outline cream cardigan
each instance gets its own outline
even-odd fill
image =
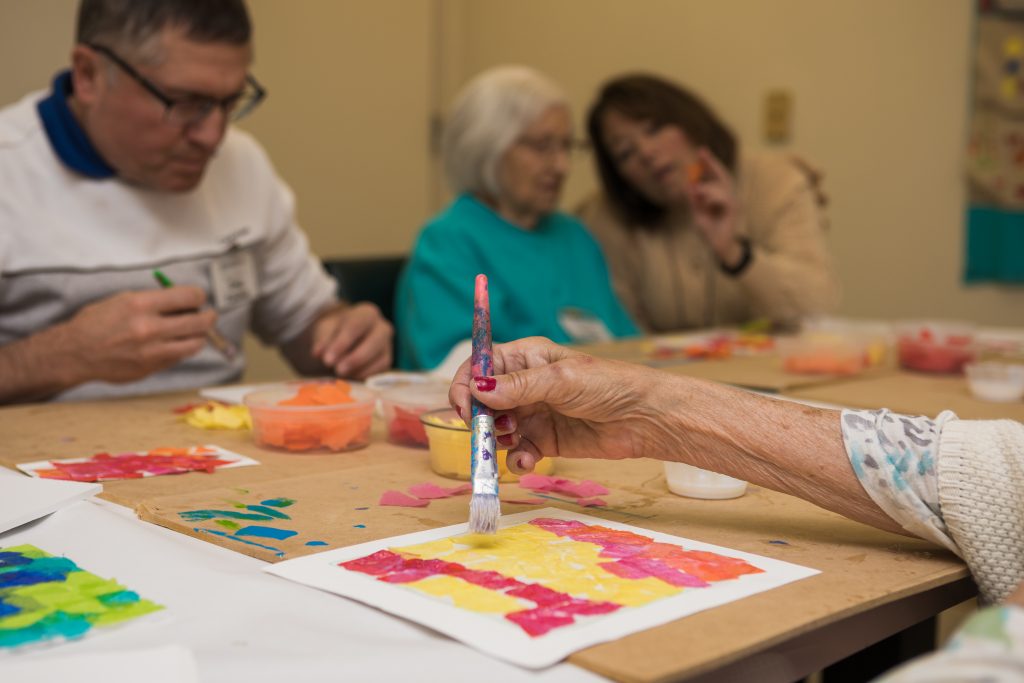
[[[740,211],[738,234],[750,238],[753,258],[748,268],[735,278],[722,272],[704,239],[688,221],[677,222],[658,232],[628,228],[600,193],[584,202],[577,212],[603,248],[617,294],[638,325],[650,332],[738,324],[764,317],[787,324],[803,316],[833,312],[839,301],[839,288],[824,239],[825,220],[812,183],[807,174],[789,157],[771,153],[753,153],[741,159],[737,176]]]

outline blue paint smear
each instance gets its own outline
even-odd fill
[[[272,507],[268,507],[260,505],[248,505],[247,508],[251,511],[271,516],[271,517],[279,519],[291,519],[288,515]]]
[[[310,541],[305,543],[306,546],[324,546],[329,545],[325,542],[321,541]]]
[[[277,548],[246,540],[221,531],[201,528],[194,528],[194,531],[202,533],[207,533],[220,536],[232,540],[273,551],[275,552],[276,556],[281,557],[285,555],[284,551]]]
[[[55,557],[34,559],[31,568],[19,570],[16,569],[0,572],[0,588],[8,588],[18,586],[27,586],[56,581],[61,582],[65,581],[67,574],[78,569],[74,562],[65,558]]]
[[[789,543],[783,540],[771,540],[767,542],[770,544],[781,545],[789,545]]]
[[[119,606],[133,604],[139,602],[140,598],[136,592],[129,590],[124,590],[99,596],[98,598],[101,603],[107,606]]]
[[[0,568],[19,566],[29,564],[32,562],[32,558],[27,557],[19,552],[13,551],[2,551],[0,554]]]
[[[267,538],[278,540],[282,540],[298,534],[296,531],[256,525],[244,527],[234,532],[234,536],[249,536]]]
[[[356,528],[366,528],[366,525],[364,524],[356,524],[358,525],[353,525],[355,529]]]
[[[371,509],[368,507],[358,507],[354,509],[356,510],[363,511]]]
[[[22,609],[14,605],[4,602],[0,597],[0,618],[21,612]]]
[[[93,627],[83,615],[70,615],[62,611],[58,611],[48,615],[28,627],[10,630],[6,629],[0,629],[0,648],[7,647],[14,647],[28,643],[42,641],[56,637],[63,637],[69,639],[80,637]]]
[[[178,513],[180,517],[187,521],[200,521],[218,518],[237,519],[257,521],[272,521],[274,517],[269,515],[244,513],[227,510],[192,510]]]
[[[278,507],[287,507],[295,503],[294,499],[282,498],[277,498],[261,501],[261,505],[267,506]]]

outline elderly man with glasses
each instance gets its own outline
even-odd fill
[[[245,360],[233,351],[248,328],[267,344],[278,345],[297,371],[361,378],[391,366],[391,326],[373,305],[339,302],[332,281],[309,251],[307,240],[294,221],[294,197],[274,171],[263,149],[249,136],[229,125],[258,106],[267,92],[248,71],[252,60],[251,27],[243,0],[82,0],[70,69],[56,75],[51,93],[33,93],[0,113],[0,402],[134,395],[223,383],[240,377]]]

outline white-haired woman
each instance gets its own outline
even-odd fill
[[[500,66],[475,77],[457,97],[443,139],[442,156],[450,184],[458,197],[422,229],[396,293],[396,321],[399,331],[399,365],[406,368],[434,368],[458,342],[470,338],[474,277],[478,272],[489,275],[492,330],[496,342],[528,335],[543,335],[562,342],[593,341],[636,334],[637,329],[612,291],[605,261],[598,245],[577,219],[557,211],[560,194],[569,169],[569,154],[574,146],[572,116],[562,89],[540,74],[523,66]]]

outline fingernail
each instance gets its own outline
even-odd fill
[[[477,389],[482,392],[488,392],[493,391],[496,387],[496,379],[492,377],[476,377],[474,380]]]
[[[495,424],[496,428],[505,431],[510,431],[512,426],[511,421],[511,417],[508,415],[501,415],[495,420]]]
[[[502,445],[509,447],[513,446],[513,435],[509,434],[505,434],[497,437],[497,442]]]
[[[516,469],[521,471],[524,469],[523,460],[521,456],[516,459],[515,464]]]

